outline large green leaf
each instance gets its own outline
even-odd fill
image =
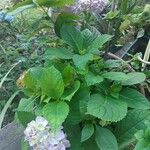
[[[83,38],[81,33],[78,29],[73,26],[63,26],[61,29],[61,36],[63,40],[75,50],[75,52],[79,52],[83,50]]]
[[[83,142],[89,139],[94,133],[94,126],[91,124],[87,124],[83,127],[81,137],[81,142]]]
[[[120,99],[124,101],[128,104],[128,107],[139,109],[150,109],[150,103],[146,97],[142,94],[136,90],[134,89],[129,88],[125,88],[125,89],[121,91],[120,95]]]
[[[113,134],[109,129],[100,127],[101,126],[96,126],[96,132],[95,139],[98,146],[100,150],[118,150],[118,146],[116,138]]]
[[[125,73],[121,72],[107,72],[103,74],[103,77],[111,80],[118,81],[123,81],[128,79],[128,77]]]
[[[126,74],[128,75],[128,79],[124,81],[122,81],[122,85],[132,85],[144,82],[146,78],[146,75],[143,73],[138,72],[135,72],[131,73]]]
[[[91,60],[93,60],[93,55],[88,53],[84,55],[77,55],[77,54],[73,56],[73,61],[75,65],[80,72],[81,74],[82,72],[85,73],[87,72],[87,67],[86,69],[87,65],[87,63]]]
[[[97,51],[100,47],[101,49],[103,45],[113,37],[109,35],[99,35],[91,44],[88,48],[88,52],[92,52],[90,53]]]
[[[77,22],[76,21],[79,17],[77,15],[64,12],[60,14],[59,14],[54,25],[55,32],[59,38],[60,37],[61,37],[60,31],[61,31],[62,26],[66,25],[70,26],[68,25],[72,26],[76,26]]]
[[[75,94],[78,90],[80,87],[80,82],[79,81],[75,81],[72,87],[65,89],[64,93],[61,98],[64,100],[70,101]]]
[[[43,116],[49,121],[50,125],[51,127],[52,125],[52,130],[55,132],[60,128],[62,124],[65,120],[66,119],[69,112],[69,106],[67,105],[68,104],[62,101],[59,102],[52,102],[45,105],[43,109]]]
[[[91,72],[90,72],[85,76],[85,80],[88,86],[89,86],[102,82],[104,80],[102,76],[98,75],[95,75]]]
[[[120,147],[122,148],[126,145],[128,145],[131,141],[132,143],[134,139],[135,140],[134,134],[139,130],[142,130],[146,128],[147,126],[145,125],[145,121],[150,121],[150,111],[148,110],[130,110],[127,115],[122,121],[118,123],[116,127],[115,134],[117,138],[119,143],[120,143]]]
[[[105,96],[98,94],[93,94],[95,95],[91,95],[91,99],[88,103],[87,113],[96,117],[103,120],[108,121],[116,122],[119,121],[125,117],[127,112],[127,104],[119,99],[115,99],[115,98],[109,96]]]
[[[51,48],[47,49],[44,55],[44,58],[52,60],[50,59],[72,59],[73,55],[73,54],[70,50],[63,48]]]
[[[49,68],[43,68],[42,73],[42,75],[39,80],[40,88],[41,86],[42,92],[43,94],[56,99],[60,98],[64,91],[64,85],[61,73],[53,66]]]

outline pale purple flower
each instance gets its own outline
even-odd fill
[[[61,128],[56,134],[52,133],[51,128],[49,125],[47,120],[42,117],[37,117],[35,121],[31,121],[27,126],[27,127],[24,132],[25,136],[25,140],[28,141],[30,146],[33,147],[33,150],[65,150],[70,147],[70,143],[67,139],[67,137],[65,133],[64,132],[62,126]]]
[[[76,13],[80,13],[84,11],[99,13],[102,12],[108,3],[108,0],[76,0],[76,4],[75,5],[71,7],[72,12]]]

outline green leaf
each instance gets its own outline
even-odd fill
[[[37,2],[40,6],[51,7],[60,7],[72,4],[74,3],[74,0],[36,0]]]
[[[33,4],[33,1],[31,0],[26,0],[22,1],[18,3],[9,10],[9,12],[10,12],[17,9],[21,7],[23,7]]]
[[[48,103],[48,104],[44,106],[43,111],[43,115],[49,122],[52,127],[52,130],[55,132],[60,128],[62,124],[65,120],[66,119],[69,112],[69,107],[66,102],[61,101],[59,102],[54,102]]]
[[[73,55],[73,54],[70,50],[63,48],[50,48],[48,49],[47,49],[44,55],[44,58],[52,60],[53,59],[72,59]]]
[[[69,64],[64,68],[63,73],[63,78],[65,85],[70,84],[71,81],[74,81],[75,76],[76,72],[75,74],[75,69]]]
[[[109,96],[105,96],[98,94],[93,94],[95,95],[91,95],[91,99],[88,103],[87,113],[96,117],[105,121],[108,121],[115,122],[119,121],[125,117],[127,112],[127,104],[119,99],[115,99],[115,98]]]
[[[74,126],[69,124],[64,124],[64,128],[67,135],[67,139],[70,141],[71,145],[72,146],[68,149],[71,150],[83,150],[81,146],[81,141],[80,143],[81,139],[81,130],[79,124]]]
[[[121,72],[107,72],[103,74],[103,77],[109,79],[110,80],[119,81],[123,81],[128,79],[128,77],[125,73]]]
[[[64,85],[61,73],[53,66],[49,68],[43,68],[42,75],[39,80],[39,83],[42,90],[42,93],[50,97],[55,98],[57,99],[61,97],[64,91]]]
[[[144,139],[140,141],[139,141],[134,149],[135,150],[150,150],[150,145],[149,140],[144,140]]]
[[[95,139],[95,138],[93,135],[91,138],[83,143],[82,144],[84,148],[84,150],[100,150],[97,145]]]
[[[83,73],[87,71],[86,66],[87,68],[87,63],[91,60],[93,60],[93,55],[88,53],[84,55],[77,55],[77,54],[73,56],[73,61],[75,65],[77,68],[78,70],[79,68],[79,71],[83,72]]]
[[[64,12],[60,14],[59,14],[54,25],[55,32],[58,37],[61,37],[60,31],[61,31],[62,26],[66,25],[67,27],[67,25],[70,26],[68,25],[72,26],[76,26],[77,22],[75,21],[80,18],[77,16],[77,15]]]
[[[136,145],[134,150],[149,150],[150,148],[150,140],[149,142],[150,136],[150,128],[148,127],[145,131],[141,130],[137,133],[135,135],[138,141]]]
[[[137,72],[134,72],[126,74],[128,75],[128,79],[124,81],[122,81],[122,85],[132,85],[144,82],[146,78],[146,75],[143,73]]]
[[[138,131],[135,135],[135,136],[138,141],[134,149],[135,150],[149,150],[150,148],[150,143],[149,139],[150,135],[150,130],[149,125],[148,123],[147,129]]]
[[[100,150],[118,150],[118,146],[116,138],[113,134],[109,129],[103,128],[99,126],[96,126],[96,132],[95,139],[98,146]]]
[[[38,79],[41,77],[42,73],[42,68],[40,67],[32,67],[34,68],[30,68],[25,74],[22,80],[24,81],[22,81],[25,86],[25,89],[24,90],[26,94],[30,96],[36,93],[39,87],[37,83],[38,83]]]
[[[35,101],[30,98],[29,99],[23,98],[22,98],[19,103],[19,105],[17,109],[17,111],[25,111],[29,112],[33,110],[34,102]]]
[[[69,88],[65,90],[63,96],[62,94],[62,99],[65,100],[70,101],[74,95],[78,90],[80,87],[80,81],[75,81],[72,87]]]
[[[96,75],[95,75],[91,72],[89,72],[85,77],[86,82],[88,86],[94,85],[103,81],[104,80],[102,76]]]
[[[150,121],[150,111],[148,110],[129,110],[127,116],[122,121],[117,124],[115,132],[114,132],[117,138],[119,143],[120,143],[120,148],[125,146],[126,145],[127,145],[135,140],[134,134],[138,131],[147,128],[146,123],[145,125],[145,121]]]
[[[18,111],[17,114],[17,118],[18,118],[20,123],[24,126],[26,127],[28,123],[32,121],[33,119],[34,121],[36,117],[35,114],[34,114],[31,112],[22,111]]]
[[[83,50],[83,38],[81,32],[79,30],[72,26],[63,26],[61,29],[61,36],[63,40],[75,50],[75,52],[79,52]]]
[[[88,48],[88,52],[91,52],[92,53],[96,51],[100,48],[102,48],[102,46],[112,38],[112,36],[105,34],[103,35],[99,35],[92,43]]]
[[[70,124],[75,125],[81,122],[85,115],[86,115],[87,109],[87,104],[90,99],[90,92],[89,88],[85,87],[81,85],[79,90],[77,92],[73,98],[70,103],[70,110],[69,114],[67,118],[67,122]]]
[[[87,124],[83,127],[82,131],[81,140],[81,142],[83,142],[89,139],[94,133],[94,126],[91,124]]]
[[[92,42],[97,38],[100,33],[98,33],[98,31],[94,28],[93,27],[93,32],[88,29],[83,30],[82,33],[84,41],[84,48],[87,49],[89,45],[91,45]]]
[[[37,81],[34,75],[33,76],[34,68],[30,68],[25,75],[23,79],[23,81],[26,87],[34,91],[35,91],[36,87]]]
[[[126,102],[128,106],[129,107],[139,109],[144,109],[142,110],[146,109],[150,109],[150,103],[146,97],[142,94],[136,90],[134,89],[129,88],[125,88],[125,89],[121,91],[120,95],[120,99]]]
[[[121,60],[113,60],[109,59],[111,60],[107,60],[103,63],[105,63],[105,66],[103,67],[108,68],[116,68],[120,67],[125,63]]]

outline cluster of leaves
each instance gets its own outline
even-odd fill
[[[123,45],[133,40],[137,36],[138,30],[139,32],[142,28],[145,32],[146,37],[147,36],[150,34],[149,32],[149,28],[150,20],[149,21],[150,15],[150,7],[148,2],[139,0],[112,0],[112,4],[111,9],[110,11],[103,15],[106,17],[102,18],[101,16],[96,15],[96,19],[98,20],[98,24],[100,24],[100,30],[101,30],[106,33],[107,32],[113,34],[114,36],[113,44],[121,45]],[[144,35],[145,34],[141,35],[144,36]]]
[[[41,64],[37,67],[33,67],[24,72],[17,82],[18,86],[24,91],[26,98],[22,98],[16,111],[15,117],[25,128],[28,123],[36,118],[36,116],[42,116],[48,120],[54,133],[60,128],[62,123],[65,128],[68,138],[71,142],[71,146],[70,150],[111,150],[123,149],[136,140],[134,134],[141,130],[145,131],[148,128],[144,121],[150,121],[150,104],[147,98],[138,91],[138,86],[146,80],[146,74],[139,72],[130,72],[130,70],[124,72],[122,68],[128,68],[124,62],[112,60],[104,60],[100,54],[108,41],[110,41],[113,37],[107,34],[101,34],[96,28],[86,28],[84,25],[81,31],[77,23],[78,16],[67,13],[61,13],[57,18],[54,25],[55,33],[63,42],[63,46],[57,45],[47,48],[42,59],[46,63]],[[39,6],[42,8],[49,7],[58,7],[73,3],[73,0],[50,0],[36,0],[36,4],[31,0],[26,0],[19,3],[12,9],[23,6],[23,8]],[[141,135],[139,142],[136,147],[139,147],[141,138],[145,143],[144,139],[145,135]]]
[[[130,72],[126,73],[118,71],[118,66],[114,65],[115,61],[112,60],[104,61],[99,54],[99,50],[101,50],[105,43],[109,41],[112,37],[112,36],[106,34],[102,34],[85,29],[81,31],[75,26],[74,21],[75,17],[69,14],[63,13],[58,16],[58,17],[55,23],[55,33],[67,44],[62,47],[48,48],[43,56],[45,62],[44,66],[31,68],[21,76],[18,82],[23,87],[25,94],[30,97],[27,99],[22,99],[19,104],[16,114],[16,117],[24,126],[38,115],[44,116],[52,126],[53,133],[55,132],[60,128],[62,124],[66,127],[66,131],[71,143],[71,149],[96,149],[107,150],[111,149],[115,150],[119,149],[118,146],[126,145],[133,141],[134,133],[140,129],[145,129],[144,121],[149,119],[149,113],[150,104],[146,97],[136,90],[136,86],[146,80],[146,77],[144,73],[136,72]]]

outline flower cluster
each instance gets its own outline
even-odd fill
[[[44,119],[45,118],[38,116],[35,121],[31,121],[28,125],[24,132],[25,136],[25,140],[28,141],[30,146],[33,147],[33,150],[66,150],[66,148],[70,147],[70,142],[67,140],[66,135],[63,131],[62,128],[54,135],[55,134],[51,132],[51,128],[48,124],[48,121]]]
[[[77,0],[76,4],[75,5],[71,7],[72,12],[77,13],[79,13],[85,11],[93,12],[98,13],[102,12],[104,8],[105,8],[108,3],[108,0]]]
[[[7,15],[5,12],[1,11],[0,14],[0,22],[6,21],[10,23],[14,20],[14,16],[10,15]]]

